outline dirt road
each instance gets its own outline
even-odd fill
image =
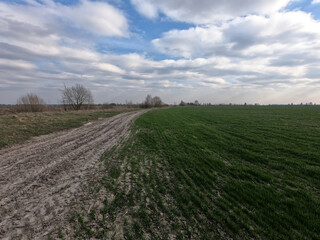
[[[103,153],[111,148],[129,133],[130,126],[135,119],[146,111],[140,111],[120,114],[110,118],[89,123],[79,128],[71,130],[38,137],[24,144],[11,147],[0,150],[0,239],[47,239],[48,234],[52,231],[64,221],[73,200],[81,190],[81,183],[94,167]]]

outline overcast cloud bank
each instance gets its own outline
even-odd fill
[[[145,21],[151,21],[163,24],[174,21],[191,23],[193,26],[183,29],[173,29],[159,34],[159,38],[153,39],[150,43],[154,50],[149,53],[100,51],[96,39],[133,39],[139,32],[130,12],[125,6],[131,2],[123,1],[96,1],[82,0],[70,5],[65,5],[49,0],[25,0],[24,3],[0,1],[0,103],[14,103],[19,96],[27,92],[37,93],[49,103],[57,103],[64,83],[68,85],[80,83],[92,90],[96,102],[110,102],[141,101],[146,94],[159,95],[168,103],[179,102],[180,100],[219,103],[242,103],[246,102],[281,103],[320,102],[320,22],[309,13],[299,10],[287,10],[290,0],[262,0],[258,1],[240,0],[219,1],[205,0],[190,1],[174,0],[131,0],[132,5]],[[309,4],[317,7],[319,1],[315,0]],[[158,52],[161,57],[153,56],[154,52]]]

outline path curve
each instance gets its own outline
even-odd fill
[[[81,127],[75,129],[42,136],[33,139],[27,143],[7,148],[0,149],[0,239],[42,239],[53,231],[65,217],[72,201],[81,189],[80,183],[84,176],[90,172],[104,152],[110,149],[129,134],[129,129],[134,120],[147,111],[140,111],[123,113],[110,118],[87,123]]]

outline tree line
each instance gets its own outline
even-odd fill
[[[93,97],[91,91],[80,84],[77,84],[68,88],[65,84],[63,90],[61,90],[61,104],[65,111],[71,110],[90,109],[94,106],[94,102]],[[44,100],[35,94],[29,93],[19,98],[16,105],[17,111],[24,112],[40,112],[45,110],[46,104]],[[132,104],[132,102],[125,104],[131,107],[138,107],[145,108],[160,107],[164,105],[164,104],[159,96],[152,97],[151,95],[147,95],[146,99],[140,104]],[[115,104],[103,104],[101,108],[111,108],[117,105]]]

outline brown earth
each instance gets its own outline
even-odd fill
[[[93,170],[102,154],[111,148],[129,134],[129,129],[134,120],[146,111],[139,111],[120,114],[110,118],[88,123],[80,128],[38,137],[24,144],[2,149],[0,151],[0,239],[45,239],[65,221],[74,200],[82,192],[81,183],[85,178]]]

